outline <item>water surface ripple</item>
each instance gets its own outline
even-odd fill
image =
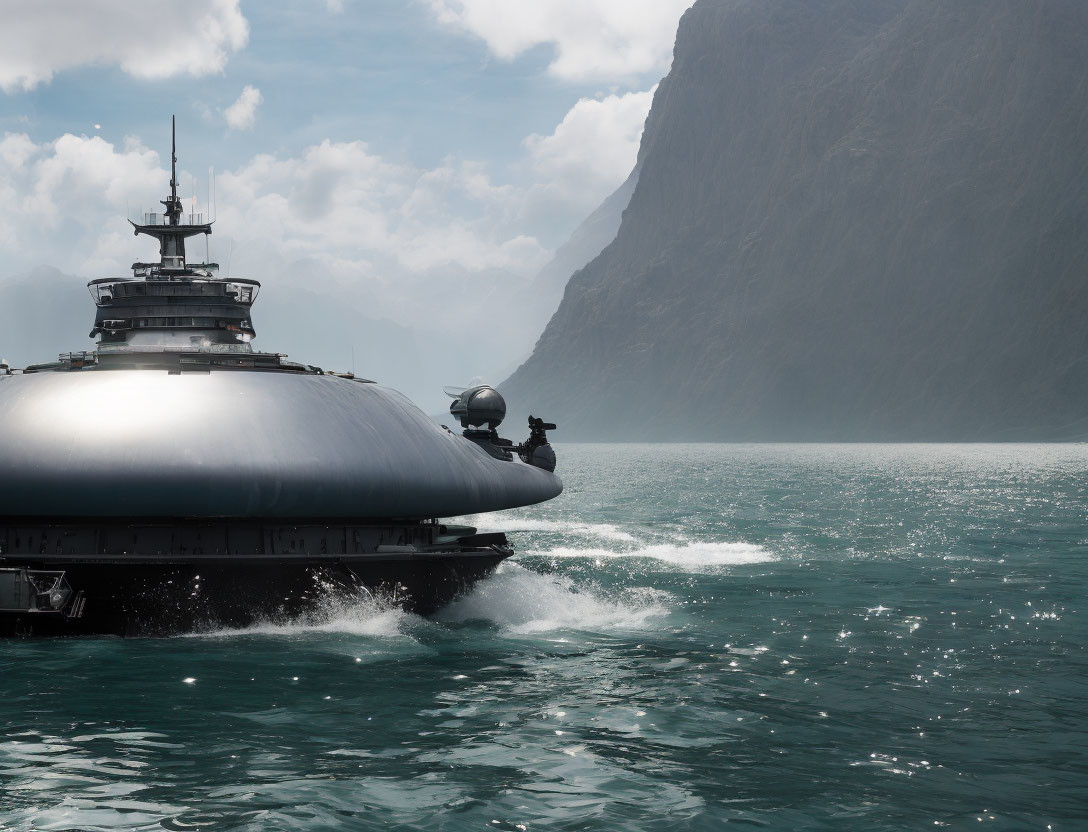
[[[505,830],[718,829],[725,823],[779,829],[1084,829],[1088,823],[1088,628],[1083,611],[1088,566],[1088,445],[894,446],[567,445],[559,448],[567,492],[547,505],[470,520],[484,529],[506,530],[519,548],[517,559],[430,621],[365,600],[332,603],[309,619],[168,639],[13,640],[0,644],[0,829],[102,830],[487,829]]]

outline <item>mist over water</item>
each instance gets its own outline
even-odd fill
[[[333,599],[304,619],[167,639],[27,640],[0,642],[0,828],[27,829],[718,829],[727,821],[780,829],[1077,829],[1088,808],[1088,712],[1083,604],[1088,573],[1088,446],[589,446],[559,446],[565,494],[547,505],[460,521],[510,534],[517,557],[431,620],[404,613],[381,598]]]

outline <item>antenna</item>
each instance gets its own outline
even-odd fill
[[[183,207],[177,195],[176,154],[176,117],[172,115],[172,123],[171,132],[172,136],[171,155],[171,193],[169,198],[161,201],[165,208],[165,216],[168,220],[167,224],[171,226],[178,226],[183,211]]]
[[[176,116],[172,114],[172,147],[171,162],[172,166],[171,173],[171,195],[172,201],[177,202],[176,160]]]

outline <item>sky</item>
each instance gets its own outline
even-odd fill
[[[481,299],[524,287],[580,222],[626,178],[635,162],[641,130],[657,84],[669,68],[677,23],[691,0],[189,0],[185,3],[133,3],[123,0],[0,0],[0,281],[44,264],[84,279],[125,274],[132,261],[156,258],[155,241],[134,237],[124,219],[155,208],[167,191],[171,113],[176,115],[181,196],[209,215],[213,168],[215,228],[206,253],[233,274],[260,278],[267,292],[303,286],[323,294],[334,292],[363,316],[431,334],[483,326],[489,313]],[[508,355],[496,355],[490,372],[522,357],[536,336],[509,324]],[[466,373],[478,375],[479,361],[466,358]],[[261,337],[259,305],[253,315]]]

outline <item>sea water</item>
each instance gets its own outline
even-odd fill
[[[895,829],[1060,830],[1088,828],[1088,619],[1088,446],[565,445],[558,448],[565,493],[543,506],[467,519],[482,530],[507,531],[519,554],[478,587],[431,620],[367,600],[331,601],[306,619],[167,639],[8,640],[0,644],[0,829],[104,830],[156,829],[717,830],[725,824],[779,829]]]

